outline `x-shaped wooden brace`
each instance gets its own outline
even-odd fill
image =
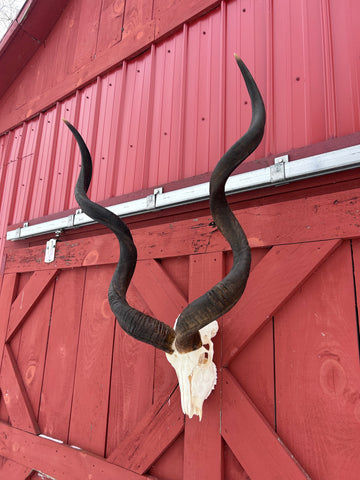
[[[273,247],[252,272],[244,295],[233,311],[232,318],[240,318],[239,322],[227,323],[223,333],[223,356],[221,363],[221,384],[207,401],[213,403],[217,417],[204,418],[202,422],[211,422],[206,427],[208,441],[214,448],[208,450],[201,465],[202,476],[207,465],[213,469],[215,450],[215,463],[221,464],[221,436],[253,480],[262,479],[265,470],[269,480],[284,479],[305,480],[307,475],[226,368],[234,357],[319,266],[342,242],[335,240],[323,242],[313,242]],[[7,404],[12,426],[1,424],[0,443],[0,454],[9,459],[1,471],[11,468],[13,478],[25,479],[33,468],[49,475],[56,473],[58,479],[66,479],[76,471],[113,478],[133,479],[141,477],[184,429],[184,417],[181,411],[179,390],[175,386],[168,395],[151,408],[147,414],[131,433],[119,444],[106,461],[100,457],[63,445],[57,445],[54,455],[53,442],[38,436],[39,429],[10,348],[8,344],[13,334],[19,329],[27,314],[27,305],[31,305],[56,275],[56,270],[49,270],[34,273],[23,292],[23,296],[11,303],[16,281],[16,274],[5,275],[0,303],[4,318],[10,318],[8,326],[1,322],[0,341],[4,348],[3,364],[0,385],[4,399],[6,394],[12,399]],[[184,298],[167,282],[158,282],[167,290],[161,299],[169,304],[169,314],[183,308]],[[208,268],[214,271],[214,262],[218,262],[217,276],[223,275],[222,253],[216,253],[209,256],[194,256],[193,260],[202,262],[201,268],[206,279],[206,263],[209,259]],[[163,273],[156,261],[145,261],[138,264],[149,277],[159,278]],[[186,420],[185,437],[199,435],[204,424]],[[200,453],[188,451],[185,443],[186,462],[192,469],[191,477],[200,478],[196,468],[199,462],[192,462],[192,457]],[[156,303],[153,298],[145,299],[156,316]],[[199,284],[199,290],[209,286]],[[18,411],[26,412],[18,418]],[[219,416],[221,401],[221,421]]]

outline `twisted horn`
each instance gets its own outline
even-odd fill
[[[111,211],[91,201],[87,195],[92,175],[92,160],[88,149],[80,134],[68,121],[64,120],[76,139],[80,149],[82,161],[81,170],[75,188],[75,197],[81,208],[87,215],[111,229],[118,239],[120,246],[120,257],[109,287],[108,298],[110,306],[121,327],[126,333],[143,342],[148,343],[168,353],[173,353],[174,330],[164,323],[129,306],[126,300],[126,293],[135,269],[137,258],[137,251],[130,231],[125,223]]]
[[[111,229],[118,239],[120,246],[120,257],[110,284],[108,297],[111,308],[121,327],[127,333],[137,339],[169,353],[174,351],[174,339],[177,351],[183,353],[195,350],[202,345],[199,330],[230,310],[240,298],[245,288],[250,269],[251,257],[250,250],[245,233],[228,205],[225,195],[225,183],[232,172],[239,165],[257,148],[263,136],[265,121],[265,110],[261,95],[252,76],[240,58],[234,55],[244,78],[252,102],[252,120],[248,131],[228,150],[215,167],[210,182],[210,207],[213,218],[217,227],[229,243],[233,252],[233,265],[228,275],[211,289],[203,295],[189,304],[179,316],[177,320],[175,330],[164,323],[129,306],[126,300],[126,293],[136,266],[137,252],[129,229],[121,219],[105,208],[91,201],[87,196],[92,174],[92,163],[90,154],[84,141],[79,133],[68,121],[64,121],[73,134],[80,148],[82,165],[75,189],[75,197],[83,211],[90,217]]]
[[[226,313],[237,303],[243,293],[248,279],[251,261],[251,254],[245,233],[228,205],[225,195],[225,183],[232,172],[257,148],[263,137],[265,122],[265,109],[261,95],[254,80],[246,66],[239,57],[234,56],[244,78],[250,96],[252,107],[252,120],[248,130],[224,155],[215,167],[210,180],[210,210],[216,226],[229,243],[233,252],[233,265],[227,276],[202,296],[190,303],[179,316],[175,328],[176,338],[175,347],[180,352],[185,353],[201,346],[201,340],[199,330]]]

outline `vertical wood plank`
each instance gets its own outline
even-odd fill
[[[125,38],[129,35],[133,36],[136,32],[140,39],[143,35],[142,31],[144,27],[152,18],[153,1],[133,0],[126,0],[126,4],[124,20],[124,25],[123,38]]]
[[[228,365],[233,358],[273,315],[291,296],[332,252],[342,243],[339,239],[325,242],[314,242],[274,246],[256,267],[250,276],[245,292],[240,300],[229,313],[225,324],[223,345],[224,355],[224,365]],[[235,320],[240,317],[245,321],[239,322]]]
[[[102,7],[98,35],[96,50],[96,54],[98,55],[107,50],[120,41],[121,41],[125,6],[125,0],[110,0],[102,3]]]
[[[274,387],[274,367],[273,334],[273,324],[270,320],[247,345],[235,357],[229,365],[229,370],[244,389],[257,407],[262,413],[270,424],[275,428],[275,410]],[[256,248],[251,250],[251,268],[250,275],[267,253],[267,249]],[[247,318],[241,317],[232,319],[231,311],[223,317],[224,326],[229,321],[247,322]],[[226,274],[232,266],[232,254],[225,254],[226,264]]]
[[[138,262],[135,274],[133,279],[133,283],[139,293],[150,309],[152,315],[171,326],[173,326],[177,317],[187,304],[187,299],[179,285],[183,285],[183,281],[176,282],[170,274],[173,270],[169,265],[165,268],[155,260],[151,259]],[[155,353],[154,393],[153,400],[155,403],[164,395],[172,390],[178,381],[174,370],[166,359],[164,352],[157,350]],[[153,288],[148,287],[153,284]]]
[[[108,459],[112,463],[123,466],[123,467],[143,475],[174,441],[178,437],[182,431],[184,426],[184,416],[181,410],[179,388],[176,388],[172,393],[153,406],[136,426],[117,446]]]
[[[274,432],[261,414],[252,403],[247,395],[225,367],[222,373],[223,400],[222,405],[222,436],[238,460],[252,480],[290,480],[310,480],[309,477],[283,443],[281,438]]]
[[[5,274],[3,280],[1,291],[0,300],[0,352],[1,358],[6,338],[6,335],[11,307],[13,301],[15,297],[17,286],[18,278],[17,274]]]
[[[12,303],[15,297],[18,286],[18,274],[4,274],[3,279],[0,297],[0,368],[2,363],[4,344],[5,346],[6,335],[8,324],[11,308]],[[0,399],[0,418],[3,422],[8,420],[8,415],[7,410],[5,404],[3,394]]]
[[[109,405],[107,447],[107,455],[110,455],[120,442],[124,440],[126,434],[132,431],[137,423],[151,406],[153,401],[154,367],[155,350],[152,346],[142,343],[126,334],[116,321],[114,348],[112,363],[111,386]],[[127,299],[130,305],[148,314],[152,314],[133,285],[131,284],[127,295]]]
[[[111,365],[113,350],[115,320],[108,303],[107,292],[113,272],[113,265],[101,268],[91,267],[87,268],[77,360],[69,437],[69,443],[80,447],[91,452],[104,456],[105,448],[111,369]]]
[[[359,316],[360,312],[360,240],[353,240],[352,243],[353,262],[354,272],[355,287],[357,304],[357,309],[358,313],[357,314],[358,330],[359,340],[360,338],[360,320]],[[360,339],[359,341],[359,355],[360,353]]]
[[[80,4],[80,11],[78,11],[78,16],[74,19],[77,23],[76,42],[72,45],[72,49],[74,52],[74,63],[71,67],[71,71],[75,71],[85,64],[86,65],[90,63],[95,58],[98,33],[101,9],[101,4],[92,3],[91,7],[89,9],[89,2],[81,0],[76,4]]]
[[[214,359],[218,369],[218,380],[215,389],[204,403],[202,420],[200,423],[196,415],[191,420],[186,416],[185,425],[184,464],[184,478],[191,480],[202,478],[210,478],[214,480],[222,480],[222,442],[220,431],[221,373],[219,369],[221,362],[221,327],[214,341]],[[204,293],[223,277],[224,269],[224,260],[222,252],[212,254],[190,256],[189,273],[189,298],[190,302]]]
[[[18,347],[17,356],[17,364],[33,409],[37,419],[38,415],[39,407],[45,361],[49,328],[51,316],[52,303],[53,297],[54,283],[51,283],[34,305],[31,310],[18,333],[10,344],[16,356],[16,347]],[[31,282],[32,276],[29,281]]]
[[[22,378],[14,356],[9,345],[5,345],[2,368],[0,378],[0,385],[11,423],[15,427],[20,428],[35,434],[40,433],[35,414],[30,401]]]
[[[355,304],[352,261],[349,241],[345,242],[313,275],[280,311],[275,315],[275,333],[277,410],[277,426],[279,434],[313,478],[357,480],[360,471],[359,440],[360,402],[359,394],[360,388],[358,337]]]
[[[22,290],[18,295],[11,308],[11,314],[7,334],[7,341],[16,333],[16,331],[20,328],[26,317],[31,311],[36,303],[47,288],[49,284],[57,273],[57,269],[53,269],[48,271],[38,271],[33,274]]]
[[[85,275],[85,269],[78,268],[73,270],[63,271],[56,281],[47,352],[39,415],[39,423],[42,434],[67,442],[68,436],[75,371],[80,323]]]
[[[274,366],[273,333],[273,324],[271,320],[235,358],[230,364],[229,369],[232,374],[245,390],[251,399],[264,416],[271,426],[275,429]]]

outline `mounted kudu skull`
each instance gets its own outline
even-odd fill
[[[252,109],[252,119],[249,129],[222,157],[213,171],[210,182],[210,207],[213,219],[217,228],[230,244],[233,254],[233,265],[229,273],[210,290],[189,304],[178,317],[173,328],[162,322],[131,307],[126,300],[126,293],[133,275],[137,260],[137,252],[130,230],[120,218],[105,208],[89,200],[87,193],[92,175],[92,161],[87,146],[78,132],[69,122],[65,121],[76,139],[81,151],[82,165],[75,189],[75,196],[82,210],[94,220],[103,224],[113,231],[120,243],[120,257],[110,284],[108,295],[109,303],[114,314],[122,329],[131,336],[166,352],[167,358],[176,370],[180,386],[183,411],[191,417],[194,413],[201,418],[203,401],[208,397],[216,382],[216,368],[213,362],[213,345],[211,339],[218,330],[216,319],[228,312],[239,300],[245,288],[249,274],[251,259],[250,249],[245,233],[228,205],[224,190],[226,181],[235,168],[241,164],[257,147],[262,139],[265,122],[265,111],[262,98],[254,80],[241,59],[235,55],[236,60],[244,78],[251,99]]]

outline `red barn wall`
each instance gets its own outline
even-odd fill
[[[184,419],[180,407],[175,376],[161,353],[125,336],[107,307],[107,291],[118,249],[115,238],[97,226],[64,233],[57,244],[55,263],[44,264],[44,237],[9,244],[1,261],[0,326],[0,352],[4,352],[0,375],[0,478],[41,479],[33,469],[60,480],[91,478],[166,478],[170,480],[211,478],[219,480],[307,479],[356,480],[359,472],[359,290],[360,286],[359,169],[233,196],[232,207],[248,234],[253,260],[250,281],[241,302],[225,316],[216,340],[218,385],[205,404],[203,421]],[[359,0],[224,0],[122,1],[70,0],[57,23],[8,89],[0,90],[0,252],[2,256],[8,227],[66,213],[78,207],[72,194],[81,158],[62,117],[76,124],[92,151],[95,168],[90,198],[110,204],[145,195],[161,184],[168,190],[205,181],[221,154],[246,130],[250,119],[250,103],[232,54],[238,52],[253,73],[266,102],[267,122],[264,141],[240,171],[268,166],[276,155],[290,152],[290,160],[359,143],[360,47]],[[211,225],[207,206],[198,204],[127,219],[139,249],[139,262],[129,293],[130,303],[172,325],[180,309],[230,269],[232,256],[227,243]],[[38,432],[63,441],[62,445],[38,436]],[[6,68],[6,53],[0,54],[0,68]],[[84,450],[69,448],[73,443]]]
[[[234,50],[241,55],[253,73],[264,96],[267,113],[266,138],[253,156],[262,166],[269,156],[359,131],[360,66],[360,34],[356,22],[360,8],[358,1],[339,2],[326,0],[306,1],[235,0],[218,2],[161,2],[107,2],[71,1],[48,37],[0,100],[0,129],[4,132],[0,139],[1,252],[7,226],[77,207],[72,192],[79,165],[79,156],[72,139],[60,119],[65,118],[75,123],[89,145],[94,158],[95,170],[91,192],[92,198],[98,201],[185,179],[192,184],[200,180],[192,177],[207,174],[221,155],[246,129],[250,119],[250,104],[232,56]],[[190,22],[184,21],[210,9],[208,13]],[[174,33],[161,40],[167,31]]]

